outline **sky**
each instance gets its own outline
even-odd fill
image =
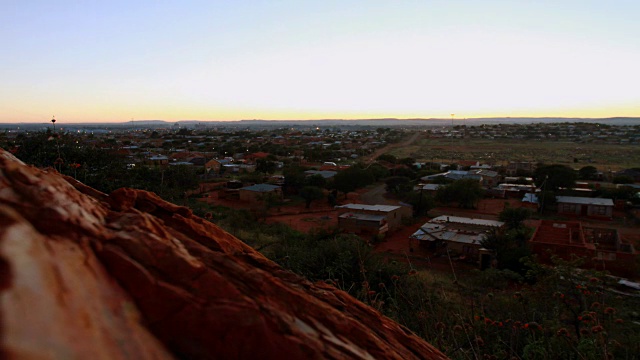
[[[640,116],[640,1],[634,0],[503,0],[381,1],[375,0],[271,1],[63,0],[2,0],[0,19],[0,122],[48,122],[54,115],[59,123],[145,120],[338,119],[385,118],[443,118],[504,117],[593,117]]]

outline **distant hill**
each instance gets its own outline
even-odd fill
[[[452,119],[432,118],[424,119],[420,118],[410,119],[382,118],[380,119],[360,119],[354,120],[332,119],[308,120],[251,120],[229,121],[208,121],[186,120],[176,122],[181,125],[210,124],[214,123],[226,126],[234,125],[245,126],[257,126],[274,125],[278,126],[297,125],[307,126],[312,124],[316,124],[324,126],[347,126],[351,125],[364,126],[451,126]],[[602,123],[612,125],[640,125],[640,117],[585,118],[572,118],[550,117],[539,118],[533,117],[505,117],[501,118],[475,118],[461,119],[457,118],[453,120],[454,125],[458,125],[507,124],[551,123],[581,122],[590,123]]]
[[[520,124],[543,123],[570,123],[574,122],[585,123],[599,123],[611,125],[640,125],[640,117],[583,118],[543,117],[492,117],[487,118],[476,118],[456,119],[430,118],[399,119],[393,118],[367,119],[348,120],[340,119],[296,120],[265,120],[261,119],[245,120],[230,120],[226,121],[216,120],[181,120],[176,122],[160,120],[141,120],[113,123],[100,122],[68,123],[61,122],[56,125],[62,128],[86,129],[107,128],[156,128],[178,126],[192,126],[201,125],[207,127],[215,126],[222,127],[251,127],[316,126],[330,127],[353,126],[368,126],[383,127],[406,126],[435,127],[457,125],[466,125],[475,126],[485,124]],[[12,129],[18,127],[25,129],[40,129],[50,127],[51,123],[8,123],[0,125],[0,129]]]

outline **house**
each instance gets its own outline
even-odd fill
[[[579,197],[563,196],[557,196],[556,198],[558,214],[573,216],[584,216],[597,219],[611,220],[613,216],[614,203],[612,199]]]
[[[433,181],[440,177],[443,177],[450,180],[473,179],[480,181],[482,181],[482,176],[474,173],[470,173],[469,171],[457,170],[451,170],[447,172],[424,176],[419,180],[426,182]]]
[[[145,163],[152,165],[160,166],[161,165],[167,165],[169,161],[169,157],[162,155],[155,155],[148,157]]]
[[[522,199],[521,202],[524,204],[533,204],[537,209],[538,203],[539,205],[539,200],[538,196],[534,193],[526,193]]]
[[[434,181],[439,177],[443,177],[450,180],[473,179],[479,181],[483,187],[487,188],[491,188],[497,185],[500,179],[500,175],[495,171],[479,169],[467,171],[461,170],[452,170],[442,173],[424,176],[420,180],[425,182]]]
[[[227,159],[213,159],[211,160],[210,160],[204,164],[205,170],[208,172],[212,171],[215,173],[219,173],[222,167],[223,166],[231,163],[231,161]]]
[[[615,229],[583,227],[581,223],[576,221],[564,221],[542,220],[529,241],[532,253],[537,255],[539,260],[544,263],[551,263],[551,257],[556,256],[565,260],[570,260],[574,257],[582,257],[585,261],[582,267],[609,271],[619,276],[635,276],[635,264],[638,253],[631,244],[621,241]]]
[[[223,165],[227,164],[230,162],[228,160],[218,159],[214,159],[207,161],[204,165],[204,167],[207,172],[212,171],[215,173],[219,173],[222,166]]]
[[[187,161],[193,165],[198,166],[205,166],[205,165],[207,162],[206,158],[203,156],[193,156],[195,157],[188,158],[188,160]]]
[[[337,173],[337,171],[323,170],[308,170],[304,172],[307,177],[315,175],[319,175],[323,177],[324,179],[328,179],[334,177]]]
[[[470,166],[470,170],[489,170],[493,169],[493,166],[488,164],[480,164],[480,162],[476,162],[476,164]]]
[[[524,173],[529,174],[533,173],[536,169],[536,163],[532,162],[509,162],[506,168],[506,174],[510,176],[519,176]]]
[[[536,189],[535,185],[502,183],[497,186],[496,189],[504,192],[504,196],[510,198],[521,198],[527,194],[536,193]]]
[[[346,205],[336,206],[338,210],[338,226],[341,230],[356,233],[365,233],[374,235],[381,234],[397,229],[402,224],[402,218],[412,216],[412,208],[405,206],[383,205],[345,204]]]
[[[250,162],[254,162],[259,159],[263,159],[267,158],[270,154],[265,152],[257,152],[255,153],[249,154],[244,157],[244,159]]]
[[[250,186],[239,188],[239,200],[252,203],[257,203],[262,201],[262,197],[266,194],[273,194],[279,198],[282,198],[282,191],[280,186],[269,184],[258,184]]]
[[[519,181],[523,181],[527,183],[528,184],[533,184],[534,180],[533,178],[529,177],[517,177],[513,176],[515,177],[504,177],[504,179],[503,179],[505,183],[519,183]]]
[[[429,183],[431,184],[419,184],[415,186],[414,187],[414,191],[418,191],[425,194],[430,194],[428,195],[434,196],[437,191],[439,188],[445,186],[441,184],[433,184]]]
[[[481,183],[483,187],[488,188],[492,188],[497,185],[501,178],[498,172],[490,170],[482,169],[477,169],[473,170],[469,170],[469,174],[473,174],[481,176]]]
[[[250,165],[241,163],[239,164],[235,163],[233,164],[226,164],[222,166],[222,170],[223,168],[225,173],[251,173],[255,171],[256,167],[255,165]]]
[[[431,220],[420,227],[410,238],[420,241],[421,244],[425,244],[434,247],[445,247],[448,252],[471,258],[475,258],[482,254],[488,254],[487,250],[483,248],[481,243],[486,237],[487,233],[493,229],[504,227],[505,223],[499,221],[453,216],[442,215]],[[482,262],[487,262],[486,258],[481,259],[477,259]]]

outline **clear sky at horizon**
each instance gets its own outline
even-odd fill
[[[3,52],[0,58],[0,122],[47,122],[53,114],[61,123],[119,121],[151,119],[170,120],[195,119],[199,120],[365,118],[446,118],[453,112],[457,118],[469,117],[536,116],[583,117],[640,116],[640,21],[640,1],[542,0],[344,1],[190,1],[4,0],[0,18],[0,42]]]

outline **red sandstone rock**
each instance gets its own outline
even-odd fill
[[[0,358],[46,358],[161,359],[165,358],[278,359],[445,359],[444,355],[406,329],[341,291],[323,283],[314,284],[283,269],[240,241],[211,223],[193,215],[189,209],[165,202],[154,194],[132,189],[119,189],[108,196],[64,176],[25,165],[0,149]]]

